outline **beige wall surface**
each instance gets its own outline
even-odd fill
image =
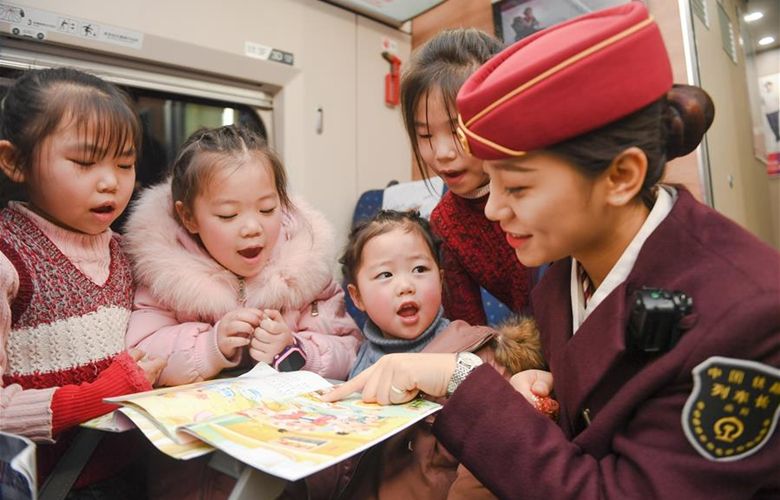
[[[412,46],[416,48],[435,35],[441,30],[465,27],[474,27],[489,33],[494,33],[494,27],[491,0],[448,0],[412,20],[412,31],[413,37]]]
[[[52,33],[48,41],[145,61],[149,61],[257,84],[274,97],[274,139],[288,171],[292,190],[323,211],[337,228],[339,246],[344,242],[356,200],[363,190],[383,186],[391,179],[409,180],[409,149],[404,135],[398,108],[388,108],[384,102],[384,77],[390,66],[381,56],[384,41],[389,41],[403,61],[409,58],[411,35],[374,22],[348,11],[317,0],[226,0],[216,3],[210,0],[136,0],[132,2],[106,2],[95,0],[20,0],[14,4],[81,18],[143,33],[143,48],[139,50]],[[295,58],[294,67],[245,56],[245,42],[251,42],[293,53]],[[321,114],[323,125],[321,132],[315,128]]]
[[[384,104],[384,76],[390,71],[390,64],[376,51],[385,37],[394,36],[395,30],[370,19],[358,16],[357,33],[358,40],[357,67],[357,109],[368,109],[375,108],[370,120],[361,120],[356,139],[357,155],[357,189],[359,194],[367,190],[385,187],[391,179],[401,182],[412,180],[408,167],[411,161],[411,151],[402,121],[400,105],[393,107]],[[411,45],[411,37],[407,36],[398,40],[402,62],[400,71],[404,69],[403,64],[408,62]],[[381,76],[383,81],[376,81],[375,75]]]
[[[309,202],[329,215],[341,234],[346,234],[348,221],[357,196],[356,183],[355,135],[357,128],[357,109],[355,100],[356,84],[355,40],[354,15],[320,2],[303,11],[303,28],[309,36],[303,37],[306,59],[301,64],[304,85],[303,122],[290,133],[303,138],[304,168],[293,184]],[[322,115],[322,132],[316,129],[320,111]],[[350,193],[350,197],[341,194]]]

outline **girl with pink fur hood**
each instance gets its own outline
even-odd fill
[[[156,385],[177,385],[208,379],[242,362],[266,362],[274,366],[292,352],[302,354],[303,368],[332,379],[345,379],[354,360],[360,341],[359,329],[345,311],[343,289],[333,280],[331,263],[335,262],[333,231],[323,216],[301,201],[288,199],[284,167],[262,138],[241,127],[229,126],[196,132],[185,142],[173,166],[172,179],[146,191],[139,199],[126,226],[126,251],[133,261],[137,288],[126,340],[127,345],[168,360]]]

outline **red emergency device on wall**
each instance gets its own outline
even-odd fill
[[[401,60],[396,55],[386,51],[382,52],[382,57],[389,62],[391,66],[390,71],[385,77],[385,103],[390,106],[397,106],[400,102],[400,70]]]

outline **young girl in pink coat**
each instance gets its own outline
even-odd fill
[[[331,265],[335,260],[333,231],[323,216],[301,201],[288,198],[284,167],[262,138],[237,125],[196,132],[186,141],[174,163],[172,179],[143,193],[127,223],[126,249],[134,264],[137,289],[126,343],[169,360],[157,383],[161,385],[177,385],[208,379],[242,362],[264,362],[274,365],[297,358],[303,363],[302,368],[332,379],[345,379],[355,358],[361,335],[354,322],[345,312],[343,291],[332,276]]]

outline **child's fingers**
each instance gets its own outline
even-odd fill
[[[248,337],[238,336],[227,337],[223,342],[227,350],[232,350],[250,344],[250,340]]]
[[[136,348],[131,348],[127,351],[131,358],[136,362],[140,361],[145,355],[144,351],[141,350]]]
[[[275,322],[282,322],[283,318],[279,310],[271,309],[267,309],[263,310],[263,312],[266,318],[268,318]]]
[[[269,333],[272,333],[275,329],[275,322],[269,318],[264,318],[260,323],[258,327],[260,329]]]
[[[250,344],[253,349],[263,352],[269,352],[273,349],[273,344],[269,342],[259,339],[256,337],[252,337]]]
[[[278,320],[274,319],[270,317],[266,317],[260,322],[259,327],[271,334],[279,335],[287,332],[289,328],[280,315]]]
[[[269,353],[262,349],[258,349],[254,348],[254,344],[250,344],[249,354],[251,358],[258,362],[271,363],[273,359],[273,355],[269,354]]]
[[[258,327],[253,330],[252,335],[253,342],[256,341],[261,344],[268,344],[272,343],[274,339],[274,335],[268,332],[264,329],[262,327]]]
[[[251,337],[255,329],[253,325],[244,321],[237,320],[229,323],[227,328],[228,336],[240,336]]]
[[[139,366],[147,372],[155,369],[164,367],[167,363],[166,359],[162,358],[157,358],[145,357],[137,362],[138,366]]]
[[[231,312],[229,317],[230,320],[234,321],[238,320],[249,324],[255,327],[259,325],[263,318],[263,313],[259,309],[245,308],[241,308],[243,309],[238,309]]]
[[[150,384],[154,385],[168,362],[162,358],[147,358],[137,361],[138,366],[143,370],[145,377]]]

